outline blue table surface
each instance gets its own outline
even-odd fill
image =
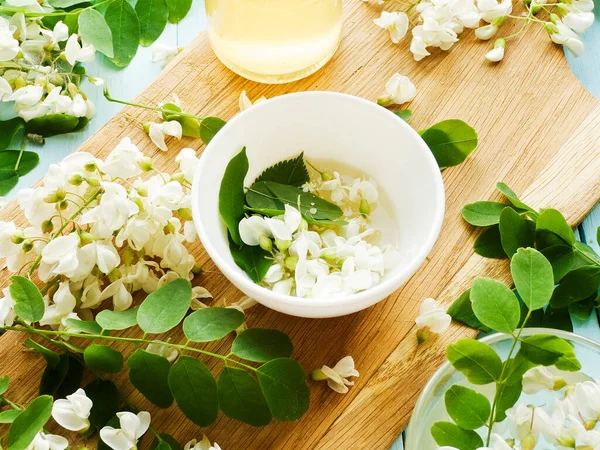
[[[106,102],[103,97],[102,89],[87,85],[85,90],[89,98],[96,104],[97,110],[95,117],[85,129],[80,132],[51,138],[44,146],[34,149],[40,154],[40,163],[37,168],[20,180],[18,186],[7,196],[12,199],[19,189],[30,186],[45,174],[49,165],[58,162],[76,149],[106,123],[121,109],[120,105]],[[112,97],[131,100],[157,76],[161,69],[160,65],[151,62],[151,48],[140,48],[133,62],[126,69],[118,70],[107,61],[102,55],[98,54],[96,62],[85,65],[89,74],[102,78],[108,83]],[[583,36],[586,51],[582,57],[576,58],[567,52],[566,56],[572,71],[589,92],[600,99],[600,31],[600,0],[595,0],[596,14],[596,22]],[[168,24],[166,30],[157,42],[172,46],[184,47],[201,31],[205,29],[206,20],[203,2],[195,1],[188,16],[177,25]],[[600,248],[596,239],[596,230],[600,223],[600,205],[598,205],[580,225],[577,231],[581,240],[587,243],[600,252]],[[600,329],[597,316],[593,314],[586,322],[575,320],[575,332],[600,341]],[[400,450],[404,448],[402,436],[392,445],[392,450]]]

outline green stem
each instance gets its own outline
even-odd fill
[[[72,221],[76,219],[81,212],[90,204],[96,199],[98,195],[103,192],[103,188],[99,188],[89,199],[78,208],[67,221],[66,220],[52,237],[51,241],[61,235],[64,230]],[[29,276],[31,276],[41,261],[42,255],[40,254],[35,260],[31,267],[29,271]]]
[[[21,410],[22,408],[18,405],[11,401],[6,397],[4,395],[0,395],[0,400],[7,404],[12,408],[17,410]]]
[[[94,5],[92,5],[82,9],[78,9],[70,12],[64,11],[58,11],[47,13],[43,13],[30,11],[26,9],[9,7],[4,6],[0,6],[0,13],[23,13],[27,17],[60,17],[70,15],[78,14],[85,10],[90,9],[94,9],[104,4],[111,2],[113,0],[104,0]]]
[[[27,138],[23,137],[21,146],[18,158],[15,165],[14,169],[16,172],[19,168],[20,164],[24,151],[26,143],[26,139]]]
[[[173,111],[166,108],[160,107],[155,107],[147,105],[125,101],[111,97],[107,89],[105,89],[104,94],[105,98],[110,102],[112,102],[130,106],[161,112],[173,116],[177,116],[195,119],[201,122],[205,118],[198,116],[182,112]]]

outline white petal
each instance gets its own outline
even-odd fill
[[[293,238],[290,231],[284,222],[278,219],[272,218],[266,218],[264,219],[268,226],[271,232],[275,238],[286,241],[289,241]]]
[[[159,149],[163,151],[167,151],[168,149],[165,142],[165,136],[160,125],[155,123],[151,123],[149,129],[149,136],[152,141]]]
[[[72,34],[67,41],[64,53],[67,60],[73,67],[76,63],[81,48],[78,41],[78,37],[76,34]]]
[[[182,125],[178,121],[172,120],[173,121],[168,121],[161,124],[162,132],[166,135],[172,136],[180,140],[182,136]]]
[[[116,450],[131,450],[137,443],[129,439],[121,429],[116,429],[110,426],[106,426],[100,430],[100,437],[111,449]]]
[[[253,246],[259,245],[259,236],[263,234],[267,236],[271,236],[270,228],[263,217],[254,215],[248,218],[243,218],[240,222],[238,227],[241,239],[245,244]]]
[[[284,221],[290,232],[293,233],[297,230],[302,220],[301,213],[295,208],[285,203]]]

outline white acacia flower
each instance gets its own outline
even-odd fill
[[[326,380],[329,387],[336,392],[343,394],[348,393],[348,386],[354,385],[354,381],[349,381],[348,378],[353,377],[359,377],[359,372],[355,369],[353,357],[349,356],[346,356],[339,361],[332,369],[326,365],[311,374],[314,380]]]
[[[496,0],[477,0],[477,6],[483,20],[490,23],[495,19],[509,15],[512,11],[512,0],[500,0],[500,3]]]
[[[113,177],[130,178],[143,173],[139,165],[144,157],[143,153],[139,150],[137,146],[132,143],[129,137],[124,137],[100,165],[100,169],[105,173]]]
[[[172,136],[179,140],[182,138],[182,126],[178,121],[173,120],[168,122],[156,123],[152,122],[148,124],[148,133],[151,140],[160,150],[165,151],[169,150],[164,140],[166,136]]]
[[[498,27],[492,24],[489,24],[482,27],[480,27],[475,30],[475,34],[478,39],[483,40],[488,40],[495,36],[499,29]]]
[[[291,241],[292,235],[298,228],[302,220],[301,213],[295,208],[287,204],[286,203],[284,215],[274,218],[270,218],[268,217],[264,219],[274,238],[283,241]]]
[[[191,440],[184,445],[184,450],[221,450],[220,446],[216,443],[212,444],[206,435],[203,435],[201,442],[195,439]]]
[[[574,31],[578,33],[583,33],[594,23],[595,17],[594,12],[589,12],[573,10],[566,14],[563,18],[563,23]]]
[[[199,159],[196,155],[196,150],[189,148],[185,148],[180,151],[175,160],[179,165],[180,170],[184,175],[185,181],[192,182],[197,165],[198,165]]]
[[[530,406],[521,403],[506,411],[506,415],[509,420],[508,423],[512,436],[520,440],[531,434],[536,441],[541,433],[551,426],[551,420],[543,408]]]
[[[248,245],[255,246],[259,245],[259,239],[262,234],[268,237],[272,236],[271,231],[265,219],[261,216],[257,215],[252,216],[243,218],[238,225],[240,236],[243,242]]]
[[[13,37],[13,30],[12,32],[8,19],[7,21],[4,17],[0,17],[0,61],[9,61],[16,57],[21,50],[20,49],[18,40]]]
[[[65,236],[59,236],[48,243],[42,251],[42,256],[41,263],[47,265],[47,273],[49,276],[60,275],[70,275],[76,270],[78,265],[77,250],[80,240],[75,232]]]
[[[431,54],[427,49],[427,45],[424,40],[424,39],[417,35],[413,33],[413,37],[411,41],[410,50],[413,55],[415,61],[419,61],[423,59],[427,56],[430,56]]]
[[[437,334],[442,333],[448,328],[451,322],[451,316],[447,314],[445,308],[440,305],[437,301],[431,298],[427,298],[422,303],[420,307],[420,315],[415,319],[416,325],[420,328],[429,327],[430,331]]]
[[[179,354],[178,349],[162,344],[161,341],[154,341],[146,346],[146,350],[147,352],[164,357],[172,364],[177,358]]]
[[[238,103],[239,103],[239,107],[240,111],[241,112],[249,108],[254,105],[262,102],[266,100],[266,97],[264,96],[259,97],[258,99],[253,102],[249,99],[247,95],[245,89],[240,95]]]
[[[403,12],[392,12],[382,11],[381,16],[372,22],[379,27],[388,30],[391,39],[393,43],[399,43],[405,36],[408,30],[409,22],[408,16]]]
[[[36,85],[29,85],[18,89],[14,91],[12,95],[7,99],[14,102],[19,106],[33,106],[37,104],[41,99],[43,94],[43,87]]]
[[[200,299],[213,298],[212,294],[205,288],[201,286],[193,286],[192,289],[192,302],[190,308],[195,311],[201,309],[208,307],[207,305],[203,303]]]
[[[68,39],[65,48],[64,54],[67,61],[73,66],[78,62],[92,62],[95,58],[95,49],[93,45],[89,44],[82,47],[79,43],[79,36],[76,34],[72,34]]]
[[[155,43],[151,48],[152,54],[152,62],[157,62],[161,64],[161,67],[164,67],[172,60],[177,56],[181,49],[177,47],[174,47],[159,43]]]
[[[35,437],[31,443],[25,450],[66,450],[69,445],[68,440],[62,436],[39,432]]]
[[[64,428],[71,431],[77,431],[82,432],[87,430],[90,425],[89,418],[91,409],[93,405],[92,401],[87,396],[84,390],[80,388],[72,394],[63,399],[55,400],[52,409],[52,416],[57,423]]]
[[[389,106],[393,104],[402,104],[411,101],[416,95],[416,89],[413,83],[409,79],[408,77],[400,75],[399,73],[395,73],[388,81],[385,86],[386,94],[378,99],[378,104],[385,106]]]
[[[575,56],[581,56],[584,51],[583,43],[577,34],[562,22],[558,21],[554,26],[550,26],[551,30],[550,37],[553,42],[559,44],[563,45],[569,49]]]
[[[70,290],[70,281],[60,282],[58,289],[52,297],[53,304],[46,306],[43,318],[39,321],[40,325],[44,326],[48,325],[53,326],[60,326],[63,319],[73,313],[73,311],[76,306],[76,300]]]
[[[100,431],[100,437],[108,446],[114,450],[129,450],[136,449],[138,441],[146,432],[150,425],[151,416],[148,412],[142,411],[136,415],[130,412],[118,412],[117,416],[120,422],[120,428],[116,429],[110,426],[103,427]]]
[[[587,419],[600,420],[600,384],[595,381],[587,381],[576,384],[574,390],[569,395],[569,397],[574,403],[580,415]]]
[[[9,288],[5,288],[1,290],[4,296],[5,297],[0,298],[0,327],[12,326],[15,318],[14,305],[15,307],[16,302],[12,299]]]
[[[8,82],[2,77],[0,77],[0,102],[5,101],[7,101],[10,96],[11,96],[13,91],[12,88]]]
[[[554,389],[557,382],[559,382],[558,386],[564,387],[564,383],[560,383],[560,378],[554,376],[546,367],[539,366],[531,369],[524,374],[523,379],[523,392],[527,394],[534,394],[541,391]]]
[[[487,53],[486,53],[485,57],[488,61],[493,62],[497,62],[501,61],[504,57],[505,50],[504,47],[495,47],[495,48]]]
[[[126,285],[124,284],[123,279],[119,279],[106,287],[102,292],[99,298],[99,303],[109,298],[112,298],[114,311],[123,311],[129,309],[133,301],[133,298]]]
[[[57,22],[52,31],[41,28],[40,32],[50,38],[50,40],[54,46],[54,50],[59,50],[58,44],[68,39],[69,37],[69,29],[67,25],[62,21]]]

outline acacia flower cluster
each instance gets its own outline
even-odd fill
[[[78,63],[93,61],[95,57],[94,45],[83,45],[78,34],[69,34],[69,27],[60,20],[51,29],[46,27],[40,17],[36,18],[27,17],[22,13],[16,13],[9,18],[0,17],[0,101],[14,101],[15,112],[26,121],[52,114],[66,114],[76,117],[89,119],[94,115],[95,107],[79,87],[85,71],[78,70]],[[86,77],[95,84],[102,84],[102,80],[90,77]],[[31,6],[42,7],[35,1]]]
[[[525,0],[526,13],[520,16],[512,15],[513,9],[512,0],[418,0],[411,3],[403,10],[390,12],[383,11],[380,17],[374,20],[375,25],[388,31],[393,43],[398,43],[408,34],[410,21],[407,14],[415,9],[418,15],[417,25],[412,28],[410,49],[416,62],[430,55],[430,48],[438,48],[444,51],[449,50],[459,39],[459,35],[467,28],[474,29],[477,37],[482,40],[489,40],[495,37],[506,22],[522,21],[523,25],[518,32],[498,38],[494,41],[492,49],[485,56],[490,62],[497,62],[503,59],[506,46],[508,41],[522,34],[531,23],[543,26],[552,42],[564,45],[577,56],[583,54],[583,44],[579,35],[587,30],[594,23],[593,0],[568,0],[552,2],[544,2],[540,0]]]
[[[150,293],[179,277],[191,279],[196,271],[195,261],[184,244],[196,241],[196,232],[191,218],[190,201],[191,177],[198,160],[193,149],[183,149],[177,158],[181,171],[172,175],[155,171],[150,160],[128,138],[124,138],[103,161],[85,152],[71,154],[58,164],[52,164],[40,187],[24,189],[18,193],[17,201],[29,225],[22,228],[11,222],[0,222],[0,257],[6,258],[6,266],[12,273],[36,275],[47,285],[44,289],[46,308],[40,324],[62,329],[67,326],[66,320],[70,318],[91,318],[93,309],[112,299],[112,310],[123,311],[132,305],[132,295],[140,290]],[[10,326],[14,319],[14,302],[8,289],[3,289],[4,297],[0,299],[0,326]],[[211,296],[206,290],[198,286],[193,291],[196,299]],[[149,177],[142,180],[143,173],[148,173]]]

